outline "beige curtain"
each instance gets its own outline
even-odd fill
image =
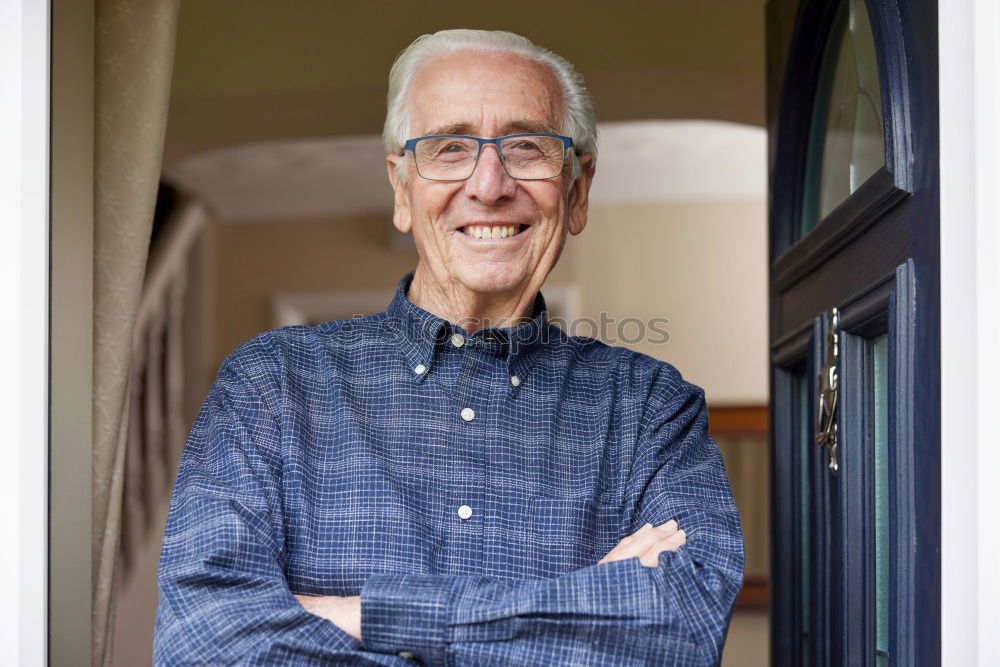
[[[135,320],[141,292],[160,168],[168,105],[179,0],[98,0],[96,4],[95,176],[94,301],[94,401],[93,414],[92,665],[110,665],[114,593],[121,522],[121,505],[125,463],[130,367]]]

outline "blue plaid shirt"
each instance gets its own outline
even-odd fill
[[[718,663],[736,594],[741,586],[744,556],[739,521],[718,449],[708,435],[703,391],[684,381],[672,365],[588,338],[569,336],[547,321],[544,298],[538,294],[533,319],[515,327],[466,331],[413,305],[405,296],[413,273],[404,276],[387,311],[374,316],[267,332],[244,344],[225,360],[192,429],[180,465],[162,549],[154,652],[156,664],[220,663],[406,665],[416,660],[431,665],[701,665]],[[660,555],[658,568],[645,567],[637,558],[596,565],[621,539],[648,522],[658,524],[674,518],[687,533],[687,546]],[[361,596],[362,642],[301,607],[292,594]]]

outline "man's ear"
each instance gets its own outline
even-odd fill
[[[386,158],[389,179],[394,192],[394,202],[393,225],[402,233],[409,233],[412,228],[408,194],[405,185],[400,181],[397,166],[404,161],[404,155],[388,154]]]
[[[573,185],[569,196],[568,213],[569,232],[574,235],[580,234],[587,223],[589,200],[589,193],[596,168],[592,153],[584,153],[578,156],[580,167],[580,175]]]

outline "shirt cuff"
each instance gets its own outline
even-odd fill
[[[411,653],[429,664],[443,664],[448,638],[448,615],[451,580],[448,576],[417,574],[375,574],[368,577],[361,591],[361,625],[362,643],[367,650],[385,653]]]

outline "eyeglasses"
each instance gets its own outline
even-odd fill
[[[439,181],[459,181],[468,179],[473,174],[484,144],[492,144],[496,147],[505,172],[512,178],[520,180],[541,180],[555,177],[562,173],[566,152],[574,144],[571,138],[553,134],[519,134],[503,136],[493,139],[448,134],[427,136],[410,139],[404,144],[403,152],[409,150],[413,153],[418,174],[425,179]]]

